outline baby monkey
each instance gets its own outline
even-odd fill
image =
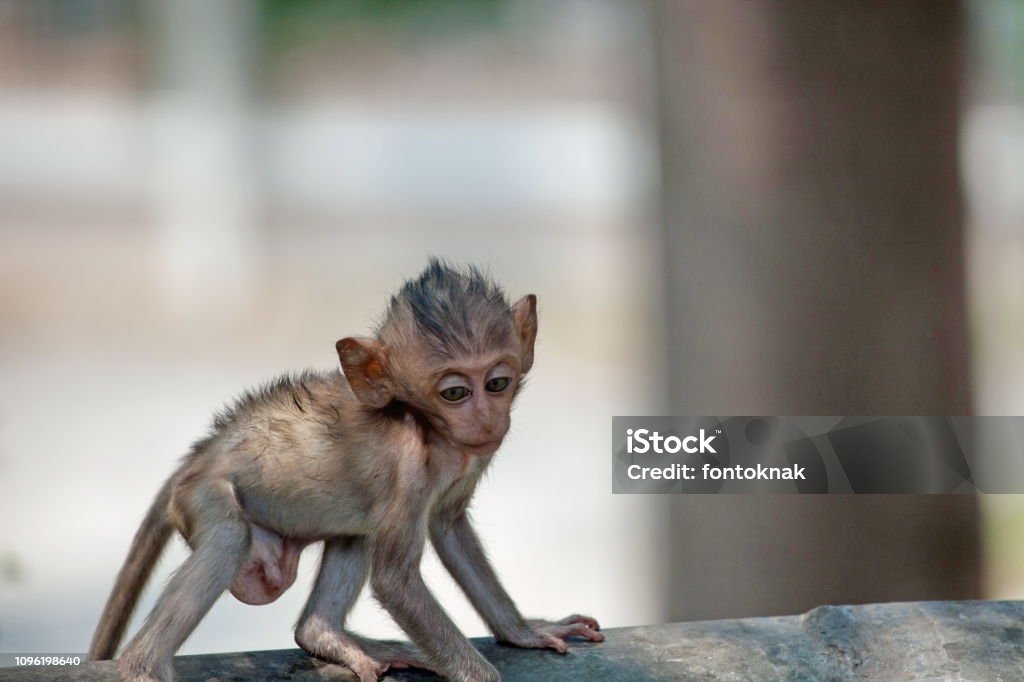
[[[216,419],[210,436],[198,442],[161,489],[135,537],[100,621],[90,649],[90,659],[112,659],[148,576],[175,528],[193,551],[168,583],[141,629],[122,652],[117,666],[122,681],[171,681],[173,655],[225,590],[248,605],[274,602],[295,580],[299,554],[308,543],[324,542],[319,576],[295,630],[296,643],[311,655],[350,667],[362,682],[374,681],[390,667],[423,667],[456,681],[499,681],[498,671],[473,648],[425,586],[419,568],[427,535],[440,558],[498,640],[514,646],[566,651],[566,638],[604,639],[594,618],[575,615],[556,622],[524,619],[498,580],[471,525],[467,509],[475,487],[509,429],[511,405],[533,363],[537,328],[536,297],[529,294],[511,306],[502,290],[475,267],[459,270],[433,258],[424,271],[394,294],[374,337],[345,337],[336,343],[342,371],[288,376],[243,397]],[[371,641],[345,630],[345,619],[367,580],[379,600],[414,643]]]

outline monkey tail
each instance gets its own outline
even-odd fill
[[[148,577],[169,539],[173,529],[168,519],[167,511],[171,499],[172,479],[168,479],[162,487],[135,535],[128,556],[117,577],[92,640],[88,656],[90,660],[101,660],[112,659],[118,647]]]

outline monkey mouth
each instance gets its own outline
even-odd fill
[[[499,438],[494,440],[479,442],[481,443],[464,443],[463,447],[470,452],[474,454],[489,454],[497,450],[500,446],[503,440]]]

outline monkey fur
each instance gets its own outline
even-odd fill
[[[427,538],[498,641],[516,646],[566,651],[566,638],[604,639],[594,618],[575,615],[556,622],[525,619],[502,587],[481,546],[466,511],[476,486],[509,428],[511,405],[532,365],[537,327],[536,298],[531,294],[510,305],[501,288],[475,267],[460,269],[433,258],[424,271],[392,296],[384,319],[372,337],[346,337],[335,344],[342,371],[308,372],[283,378],[244,396],[216,418],[210,435],[197,443],[159,492],[134,539],[97,628],[89,653],[92,660],[113,658],[147,578],[174,530],[181,534],[193,552],[171,578],[146,621],[118,658],[119,676],[126,682],[169,682],[173,677],[173,656],[225,589],[248,605],[274,602],[295,580],[299,554],[308,543],[325,543],[319,574],[296,628],[295,642],[310,655],[350,667],[362,682],[377,680],[388,668],[419,667],[460,682],[499,681],[499,672],[472,647],[425,586],[419,567]],[[378,600],[409,636],[412,643],[371,640],[345,630],[345,618],[367,581]]]

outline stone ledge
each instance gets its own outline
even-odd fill
[[[497,667],[507,682],[548,681],[584,682],[677,680],[704,681],[890,680],[920,681],[955,680],[975,681],[1024,680],[1024,602],[925,602],[819,607],[801,616],[738,619],[609,629],[605,644],[574,644],[566,657],[552,652],[519,650],[497,645],[485,637],[473,642]],[[296,649],[260,652],[183,656],[174,660],[179,680],[230,682],[246,680],[284,680],[302,682],[356,679],[346,668],[315,661]],[[72,681],[95,682],[116,680],[113,662],[100,662],[67,669],[0,668],[0,682]],[[439,679],[427,673],[405,671],[389,674],[385,679],[394,682]]]

